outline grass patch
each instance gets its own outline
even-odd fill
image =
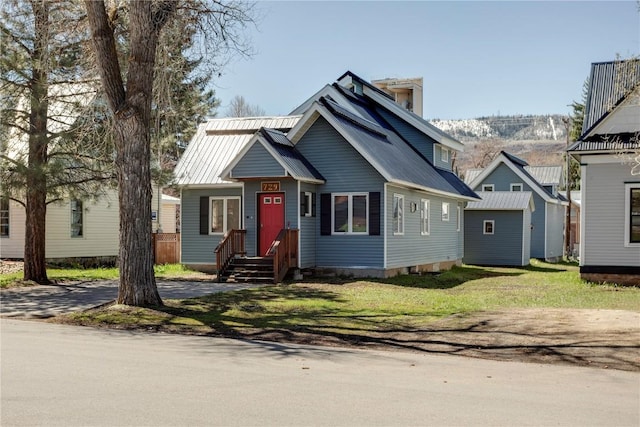
[[[51,281],[60,282],[106,280],[117,280],[119,277],[119,272],[117,268],[90,268],[71,267],[67,268],[48,268],[47,273],[48,277]],[[212,277],[208,275],[191,270],[180,264],[154,265],[155,275],[157,279],[190,279],[196,280]],[[0,274],[0,288],[35,285],[35,283],[23,281],[23,271],[10,273]]]
[[[211,295],[198,298],[165,301],[166,307],[114,311],[108,308],[67,316],[63,321],[88,325],[107,325],[128,328],[152,326],[156,329],[177,332],[259,337],[269,333],[297,333],[357,338],[390,331],[414,332],[448,316],[520,308],[614,309],[640,311],[640,289],[591,284],[581,281],[576,265],[556,265],[537,262],[527,268],[486,268],[463,266],[438,274],[400,276],[385,280],[355,280],[332,284],[320,282],[294,283]]]

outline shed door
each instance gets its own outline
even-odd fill
[[[258,216],[259,228],[259,236],[258,243],[260,256],[265,256],[270,246],[284,226],[284,193],[260,193],[258,197],[259,212]]]

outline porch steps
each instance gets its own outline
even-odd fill
[[[232,283],[274,283],[273,257],[236,257],[231,260],[230,265],[221,276],[221,281]]]

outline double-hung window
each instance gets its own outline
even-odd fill
[[[0,237],[9,237],[10,224],[9,205],[9,197],[0,197]]]
[[[71,200],[70,205],[70,213],[71,217],[70,226],[70,237],[83,237],[84,226],[83,203],[81,200]]]
[[[400,235],[404,234],[404,196],[400,194],[394,194],[393,205],[393,231],[394,235]]]
[[[430,201],[427,199],[421,199],[421,209],[420,213],[421,217],[421,235],[430,235]]]
[[[640,246],[640,183],[631,183],[625,185],[625,246]]]
[[[449,221],[450,217],[449,209],[450,205],[448,202],[443,202],[442,205],[442,221]]]
[[[210,227],[209,234],[222,234],[232,229],[241,229],[240,201],[240,197],[210,197]]]
[[[368,193],[332,193],[332,234],[368,234]]]

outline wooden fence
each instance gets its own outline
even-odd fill
[[[152,239],[154,251],[154,259],[155,264],[172,264],[180,262],[180,233],[152,233]]]

